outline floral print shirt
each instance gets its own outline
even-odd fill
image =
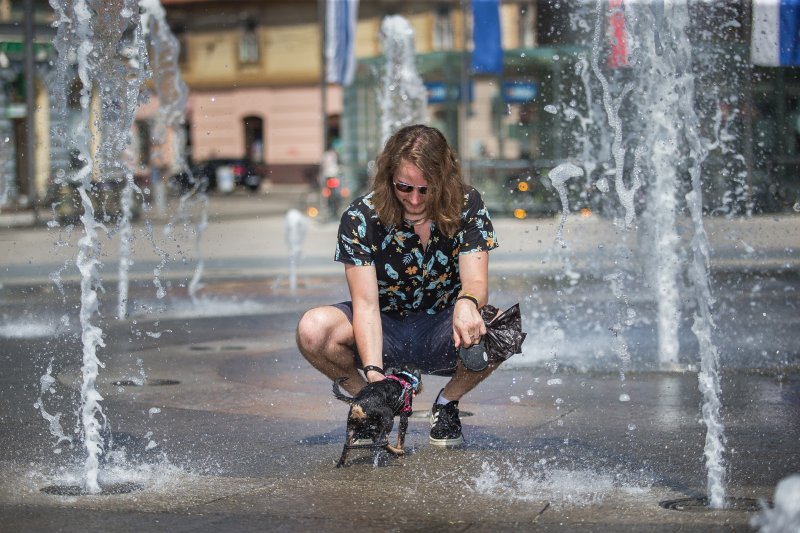
[[[420,237],[415,233],[413,227],[404,223],[399,227],[385,227],[378,217],[371,200],[372,193],[358,198],[345,211],[340,222],[335,261],[360,266],[376,266],[380,309],[384,312],[398,312],[402,314],[423,311],[432,314],[452,306],[461,287],[458,259],[458,255],[493,249],[498,246],[490,216],[477,190],[469,186],[465,196],[460,228],[452,238],[447,238],[433,222],[427,248],[423,248]]]

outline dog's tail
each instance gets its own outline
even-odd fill
[[[350,396],[346,395],[341,389],[341,384],[349,378],[345,377],[341,377],[334,380],[332,386],[333,393],[335,397],[339,400],[352,405],[354,399]]]

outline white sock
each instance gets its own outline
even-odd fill
[[[445,405],[451,401],[447,399],[446,399],[443,394],[443,390],[438,396],[435,403],[437,405]]]

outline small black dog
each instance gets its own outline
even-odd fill
[[[349,450],[356,448],[383,448],[396,455],[404,455],[404,441],[408,423],[408,418],[412,411],[413,396],[422,391],[421,371],[412,364],[405,364],[400,369],[392,368],[386,370],[386,379],[368,384],[354,397],[346,396],[339,386],[348,378],[337,378],[333,384],[333,393],[336,398],[351,405],[347,420],[347,436],[337,468],[345,464]],[[397,443],[394,447],[389,443],[387,437],[393,426],[394,417],[400,415]],[[354,444],[355,434],[372,436],[372,444]]]

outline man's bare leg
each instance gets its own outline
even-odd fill
[[[451,379],[445,386],[443,392],[444,397],[450,401],[458,401],[467,393],[476,387],[479,383],[485,379],[499,366],[499,362],[490,363],[483,371],[476,372],[467,370],[459,359],[457,365],[456,371]]]
[[[297,345],[302,355],[308,360],[311,365],[332,380],[342,377],[349,378],[341,385],[348,393],[355,395],[365,386],[366,382],[356,368],[354,353],[350,346],[354,345],[354,337],[352,325],[342,311],[332,306],[322,306],[307,311],[301,318],[298,324],[296,335]]]

